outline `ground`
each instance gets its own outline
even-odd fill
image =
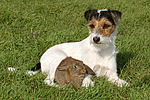
[[[93,0],[89,1],[85,0],[22,0],[1,0],[0,3],[0,56],[0,99],[3,100],[13,100],[17,99],[22,100],[32,99],[39,100],[47,100],[45,99],[58,100],[67,99],[73,100],[88,99],[86,100],[110,99],[119,100],[117,99],[144,100],[148,100],[150,97],[150,54],[150,16],[150,0],[139,0],[141,1],[133,0]],[[116,45],[118,53],[117,58],[118,70],[118,74],[120,78],[126,80],[130,85],[130,87],[124,87],[120,88],[115,85],[111,83],[106,81],[105,77],[99,78],[95,78],[91,79],[95,82],[95,87],[89,87],[88,89],[82,88],[78,90],[71,88],[58,88],[47,86],[43,81],[46,76],[40,73],[34,76],[29,76],[22,73],[26,70],[29,69],[39,62],[41,55],[50,47],[59,43],[68,42],[81,41],[89,35],[87,25],[83,15],[88,8],[93,8],[104,9],[108,8],[118,10],[122,12],[122,17],[121,21],[119,25],[118,34],[116,38]],[[20,72],[15,72],[11,73],[6,69],[9,67],[21,68]]]

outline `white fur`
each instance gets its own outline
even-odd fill
[[[48,49],[42,56],[40,60],[41,64],[41,70],[42,72],[47,74],[48,75],[44,82],[51,86],[55,86],[54,82],[55,76],[55,72],[57,67],[62,60],[68,56],[70,56],[76,59],[81,60],[92,69],[93,69],[95,65],[105,66],[106,70],[104,70],[104,73],[100,73],[99,69],[96,70],[97,76],[104,76],[108,77],[108,81],[114,82],[118,83],[118,86],[121,86],[126,83],[126,82],[118,78],[117,74],[116,55],[115,43],[115,39],[117,32],[117,27],[113,34],[112,33],[110,37],[105,37],[99,34],[93,33],[92,33],[85,39],[80,42],[63,43],[63,44],[56,45]],[[89,76],[87,76],[83,81],[82,86],[88,87],[90,84],[93,85],[94,85]],[[93,41],[93,37],[96,37],[94,36],[99,36],[101,40],[100,43],[96,44]]]
[[[27,70],[27,72],[23,72],[26,74],[31,76],[37,74],[39,71],[40,73],[40,70],[34,71]],[[19,72],[21,70],[16,70],[16,68],[10,67],[8,67],[8,71],[15,72],[13,71],[18,71]]]
[[[8,70],[13,72],[13,71],[17,70],[16,69],[12,67],[8,67]]]
[[[100,14],[101,11],[108,11],[108,9],[104,9],[96,11]]]

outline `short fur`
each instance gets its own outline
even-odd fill
[[[54,80],[55,78],[55,73],[57,68],[62,60],[69,56],[82,61],[92,69],[97,69],[95,71],[98,77],[99,76],[105,76],[109,79],[107,80],[115,83],[119,86],[121,86],[128,83],[118,78],[117,73],[116,55],[116,51],[115,42],[117,31],[117,25],[119,24],[121,17],[121,13],[120,11],[107,9],[102,10],[92,9],[94,10],[90,10],[86,11],[84,15],[88,25],[90,35],[85,39],[79,42],[64,43],[62,44],[56,45],[48,49],[42,56],[40,60],[41,66],[41,70],[42,72],[47,74],[47,76],[44,82],[49,85],[51,86],[55,86]],[[95,84],[91,81],[90,77],[91,78],[90,76],[86,76],[83,81],[82,86],[88,87],[91,83],[92,87]],[[102,66],[100,67],[94,67],[96,66]]]

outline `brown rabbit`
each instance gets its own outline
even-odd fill
[[[82,84],[83,79],[85,78],[86,74],[95,75],[94,71],[91,70],[93,69],[90,69],[87,65],[83,64],[83,62],[79,60],[77,60],[71,57],[66,57],[59,65],[56,70],[55,77],[56,80],[58,84],[60,84],[64,86],[70,84],[77,88],[79,88]]]

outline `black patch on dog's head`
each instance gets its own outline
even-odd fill
[[[106,11],[101,11],[100,14],[101,14],[99,20],[103,18],[107,18],[114,26],[115,23],[113,17],[112,18],[110,10]]]
[[[88,10],[84,13],[84,16],[87,21],[88,22],[92,20],[94,18],[98,20],[98,15],[100,14],[96,11],[99,11],[96,9],[90,10],[92,9]]]
[[[122,12],[121,14],[121,12],[116,10],[112,10],[108,9],[108,11],[101,11],[100,14],[96,11],[99,11],[96,9],[92,9],[94,10],[87,10],[84,14],[85,18],[87,21],[88,22],[92,20],[94,18],[99,21],[100,20],[103,18],[107,18],[113,25],[115,25],[119,24],[121,17]]]
[[[111,15],[113,18],[116,25],[120,23],[118,22],[120,22],[122,13],[120,11],[116,10],[110,10],[111,14]]]

